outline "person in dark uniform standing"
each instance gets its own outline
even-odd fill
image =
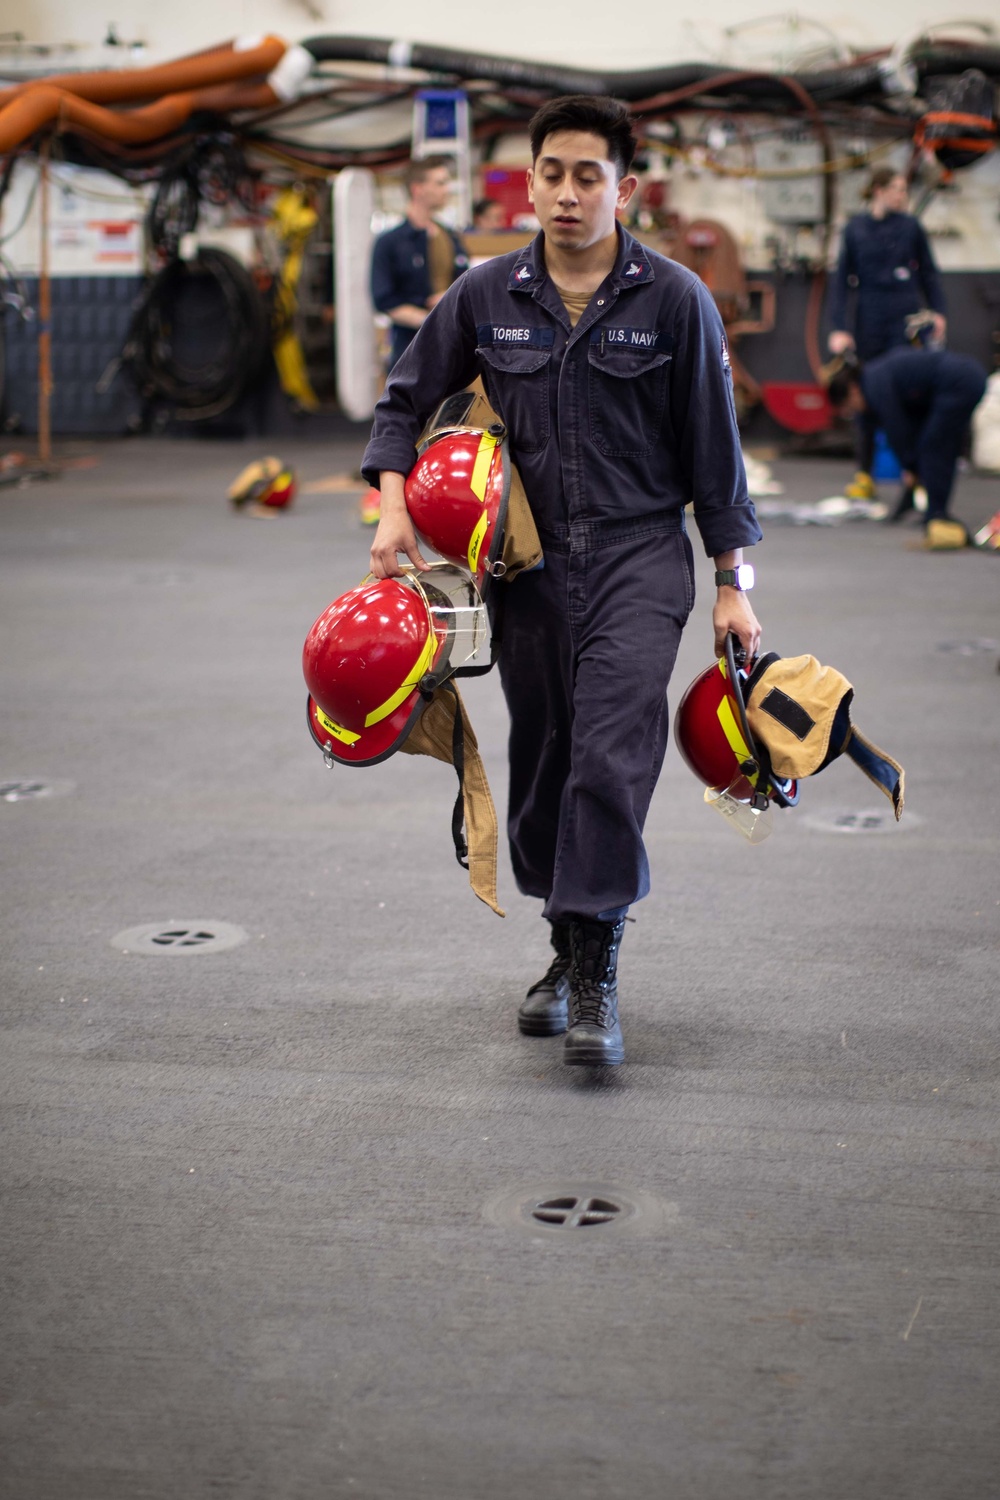
[[[927,308],[933,313],[930,335],[932,343],[942,344],[946,330],[945,303],[938,273],[924,229],[916,218],[907,213],[908,191],[906,177],[890,168],[882,168],[873,173],[865,194],[869,202],[869,210],[850,219],[845,228],[831,294],[829,347],[832,354],[841,355],[851,351],[864,363],[892,349],[909,343],[905,322],[911,314]],[[846,492],[850,498],[873,499],[875,491],[871,476],[876,425],[867,414],[858,419],[858,473]],[[848,312],[850,293],[856,293],[852,328]]]
[[[456,278],[468,267],[468,258],[460,236],[434,217],[446,207],[453,185],[447,157],[431,156],[408,163],[404,178],[408,196],[407,215],[401,224],[379,236],[374,245],[371,272],[372,299],[376,310],[390,317],[392,328],[390,370],[411,341],[428,314]]]
[[[668,741],[666,692],[683,627],[694,603],[693,553],[685,528],[685,506],[692,501],[701,539],[717,570],[713,622],[716,653],[732,630],[751,659],[762,634],[745,590],[754,581],[741,551],[762,537],[746,487],[724,329],[710,294],[694,274],[639,244],[616,221],[638,184],[629,171],[636,144],[628,108],[614,99],[572,95],[543,105],[530,124],[529,192],[542,229],[531,245],[468,271],[432,311],[394,370],[378,408],[362,469],[382,490],[382,516],[370,556],[377,577],[399,576],[401,555],[418,570],[426,567],[405,505],[404,484],[424,421],[443,398],[481,376],[490,404],[504,421],[544,550],[544,564],[505,586],[500,673],[511,719],[508,834],[515,877],[522,893],[542,899],[556,958],[519,1008],[519,1027],[530,1036],[567,1032],[564,1059],[571,1064],[620,1063],[624,1056],[617,1004],[617,958],[628,907],[649,892],[649,869],[641,832]]]
[[[924,485],[929,500],[925,520],[928,545],[935,550],[964,546],[969,541],[964,527],[947,513],[962,443],[972,414],[987,389],[985,372],[973,358],[943,350],[920,350],[906,347],[891,350],[863,366],[847,363],[828,383],[828,396],[834,408],[846,415],[870,415],[884,431],[904,470],[903,481],[910,495],[918,483]]]

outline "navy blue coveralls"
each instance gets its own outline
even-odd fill
[[[849,291],[857,290],[854,323],[855,350],[860,361],[871,360],[893,348],[907,345],[905,318],[924,307],[943,314],[945,305],[941,284],[925,232],[916,217],[892,211],[879,220],[866,212],[850,219],[845,227],[832,289],[830,315],[833,329],[850,331],[847,308]],[[872,469],[877,423],[869,413],[861,413],[856,420],[857,461],[859,468],[867,473]]]
[[[373,247],[371,274],[372,299],[376,311],[386,314],[396,307],[408,304],[424,307],[431,295],[427,230],[413,226],[407,218],[401,224],[379,236]],[[389,366],[390,370],[415,337],[417,329],[391,324],[391,352]],[[452,244],[456,277],[466,270],[469,263],[463,242],[457,234],[446,226],[439,224],[438,228],[447,234]]]
[[[641,246],[618,226],[619,257],[575,327],[545,268],[542,234],[528,247],[470,270],[444,296],[394,370],[378,407],[362,470],[373,485],[382,469],[408,473],[415,460],[414,441],[439,401],[481,375],[489,401],[508,427],[512,459],[520,471],[544,549],[544,565],[506,584],[500,671],[511,719],[508,831],[514,872],[521,892],[545,900],[544,916],[559,921],[575,916],[613,920],[650,889],[642,828],[665,752],[668,728],[666,692],[682,630],[694,602],[693,556],[684,523],[684,506],[691,500],[708,555],[752,544],[762,537],[746,487],[724,330],[710,294],[691,272]]]
[[[943,350],[933,351],[897,348],[868,363],[861,371],[861,386],[866,402],[884,430],[903,468],[914,472],[928,492],[927,519],[945,516],[962,444],[972,413],[985,393],[986,377],[980,365],[971,357]]]
[[[905,320],[912,313],[926,306],[942,315],[946,310],[941,284],[925,232],[916,217],[901,213],[889,213],[879,220],[867,213],[854,216],[846,225],[832,288],[830,314],[833,329],[850,330],[847,309],[849,291],[856,289],[857,297],[853,330],[858,360],[865,361],[906,343]]]

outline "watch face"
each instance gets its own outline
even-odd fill
[[[736,582],[739,589],[745,591],[752,589],[754,584],[754,569],[752,565],[747,563],[742,563],[736,569]]]

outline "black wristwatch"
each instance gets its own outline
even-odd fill
[[[717,587],[727,585],[732,587],[739,591],[748,591],[754,587],[754,570],[752,564],[744,563],[734,569],[716,570],[715,575],[715,583]]]

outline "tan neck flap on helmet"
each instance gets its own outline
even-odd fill
[[[746,709],[752,735],[766,747],[775,776],[798,779],[814,774],[845,753],[892,802],[897,821],[902,814],[905,774],[900,764],[865,738],[851,723],[850,709],[855,689],[839,670],[821,665],[815,657],[808,655],[791,658],[765,657],[752,674]]]
[[[461,786],[461,808],[464,815],[465,841],[470,885],[475,895],[501,917],[506,915],[498,903],[497,884],[498,829],[496,811],[476,738],[455,682],[448,682],[436,690],[400,749],[406,753],[427,755],[457,767]],[[456,745],[461,763],[456,766]],[[456,843],[461,832],[456,830]]]
[[[502,551],[503,577],[508,583],[521,572],[534,568],[541,562],[543,554],[537,530],[520,474],[507,455],[510,480]],[[502,425],[501,420],[488,403],[481,382],[478,378],[469,389],[475,421],[471,424],[486,429],[495,424]]]
[[[536,567],[543,557],[540,540],[527,497],[517,468],[510,464],[510,486],[502,554],[505,571],[503,575],[504,581],[509,582],[521,572]]]

